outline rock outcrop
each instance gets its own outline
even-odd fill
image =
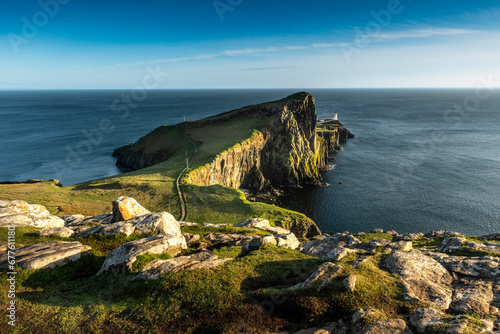
[[[109,253],[106,258],[98,274],[99,275],[111,270],[116,271],[129,271],[139,255],[156,254],[158,255],[166,253],[172,256],[179,254],[182,249],[186,249],[187,247],[184,237],[180,236],[181,237],[170,235],[158,235],[123,244]]]
[[[66,264],[66,263],[80,259],[83,254],[87,253],[91,250],[90,246],[83,245],[79,242],[48,241],[50,242],[46,242],[22,247],[15,251],[15,265],[21,268],[31,270],[52,268]],[[8,257],[7,252],[0,254],[0,268],[4,267],[8,265]]]
[[[412,250],[410,253],[396,251],[391,253],[385,260],[386,267],[393,273],[398,274],[402,282],[405,292],[406,299],[414,299],[433,304],[443,309],[448,309],[452,299],[453,290],[452,287],[453,278],[450,274],[440,263],[416,250]]]
[[[155,280],[160,278],[162,274],[177,272],[183,270],[197,270],[213,268],[224,264],[224,263],[233,259],[228,258],[224,259],[220,259],[210,251],[206,250],[187,256],[182,256],[171,259],[163,260],[154,260],[148,264],[145,268],[140,271],[139,275],[134,278],[136,279]]]

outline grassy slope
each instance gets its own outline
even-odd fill
[[[61,188],[55,186],[50,182],[35,184],[0,185],[0,199],[20,199],[32,203],[45,205],[52,213],[60,215],[75,214],[96,215],[111,211],[111,201],[118,196],[131,196],[151,211],[167,211],[178,217],[180,213],[179,202],[175,184],[175,180],[186,164],[186,157],[191,158],[195,149],[174,126],[165,126],[155,132],[152,136],[143,138],[144,148],[148,150],[162,147],[174,153],[167,161],[141,170]],[[199,222],[220,222],[235,223],[251,217],[266,217],[272,220],[293,219],[302,219],[306,217],[299,213],[266,204],[246,201],[238,190],[221,186],[201,187],[185,184],[184,189],[188,206],[188,220]],[[213,124],[200,126],[200,122],[187,122],[180,125],[183,131],[199,144],[199,155],[192,165],[192,170],[209,162],[218,154],[251,137],[254,132],[262,129],[267,123],[266,119],[255,117],[248,117],[226,121],[223,125]],[[235,113],[244,112],[245,108],[212,117],[212,120]],[[273,102],[272,106],[282,106],[285,100],[281,102]]]

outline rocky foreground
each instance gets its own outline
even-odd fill
[[[0,201],[0,227],[17,226],[30,226],[38,228],[39,236],[48,238],[46,242],[25,245],[16,249],[16,265],[25,270],[51,269],[80,259],[92,250],[79,241],[90,235],[139,235],[144,237],[122,244],[108,253],[97,276],[110,272],[131,272],[139,256],[160,254],[163,258],[152,259],[135,274],[133,280],[159,280],[165,274],[183,271],[211,270],[242,258],[263,247],[273,247],[291,249],[323,261],[306,280],[272,288],[279,293],[294,291],[328,291],[329,286],[341,284],[347,293],[356,293],[360,279],[353,270],[376,263],[379,268],[396,276],[400,283],[404,300],[413,302],[418,306],[407,315],[394,314],[389,317],[381,311],[370,307],[354,310],[349,317],[326,324],[321,328],[304,329],[295,333],[500,333],[499,309],[500,305],[500,234],[471,237],[448,231],[433,231],[426,234],[418,233],[400,234],[394,231],[375,230],[370,233],[352,234],[348,232],[317,236],[313,240],[297,239],[293,233],[281,227],[272,226],[268,220],[259,218],[249,219],[233,226],[225,224],[198,224],[191,222],[179,222],[167,212],[151,213],[130,197],[118,197],[113,203],[113,212],[93,217],[78,215],[59,217],[50,214],[43,206],[19,201]],[[240,254],[234,258],[219,258],[211,251],[215,248],[241,246]],[[202,229],[209,228],[210,232],[198,234],[185,233],[182,229],[193,226]],[[7,267],[6,246],[1,246],[0,267]],[[227,231],[237,227],[237,232]]]

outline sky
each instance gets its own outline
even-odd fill
[[[0,2],[0,89],[132,89],[142,87],[168,89],[269,88],[476,87],[485,81],[500,88],[500,0],[467,1],[391,0],[290,0],[284,1],[264,0],[100,0],[19,0]]]

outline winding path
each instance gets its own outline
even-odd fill
[[[181,172],[176,181],[176,184],[181,206],[181,215],[179,219],[179,221],[184,221],[187,213],[186,204],[184,195],[182,191],[181,182],[181,180],[185,173],[190,167],[196,157],[198,153],[198,147],[194,141],[193,141],[185,134],[183,132],[177,124],[176,126],[177,128],[182,135],[194,146],[195,150],[195,151],[192,158],[191,159],[188,163],[187,167]]]

